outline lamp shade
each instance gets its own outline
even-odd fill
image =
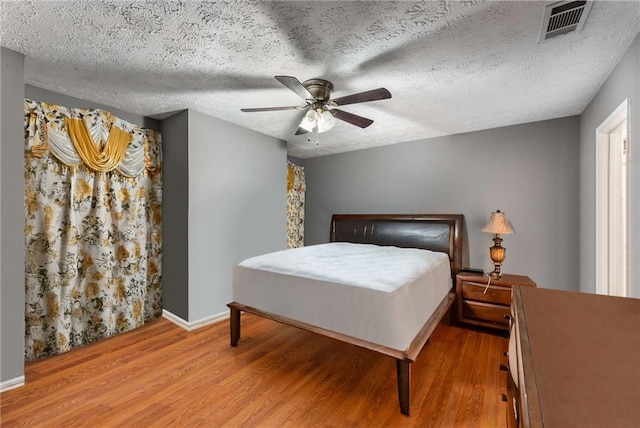
[[[334,126],[336,121],[330,110],[325,110],[318,114],[317,119],[317,131],[320,133],[325,132],[329,130]]]
[[[507,218],[504,213],[498,210],[492,213],[487,224],[482,230],[484,232],[496,234],[511,234],[515,233],[515,232],[511,223]]]
[[[307,131],[311,132],[316,127],[317,117],[318,119],[318,114],[315,110],[311,109],[310,109],[303,118],[299,126],[301,128],[306,130]]]

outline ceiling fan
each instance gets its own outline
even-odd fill
[[[391,98],[390,92],[384,88],[380,88],[333,99],[329,98],[334,87],[330,81],[316,78],[307,80],[302,83],[295,77],[287,76],[274,76],[277,80],[306,101],[306,105],[302,106],[269,107],[259,108],[242,108],[242,112],[256,112],[290,110],[308,110],[294,135],[298,135],[316,131],[320,133],[327,131],[335,125],[335,119],[342,120],[364,129],[371,125],[374,121],[370,119],[341,110],[333,107]]]

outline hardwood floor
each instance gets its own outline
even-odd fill
[[[166,319],[159,319],[135,331],[57,356],[26,365],[26,386],[0,394],[0,420],[2,427],[27,426],[31,427],[110,426],[126,427],[247,426],[283,427],[321,426],[505,427],[506,407],[500,396],[506,391],[506,375],[498,366],[506,361],[502,354],[507,349],[507,339],[498,335],[440,324],[412,367],[411,417],[400,414],[396,388],[396,363],[392,358],[247,314],[242,315],[242,338],[237,349],[229,346],[228,320],[187,333]]]

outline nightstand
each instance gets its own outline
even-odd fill
[[[486,276],[469,274],[457,274],[456,279],[456,294],[457,322],[509,331],[508,316],[510,315],[511,293],[513,286],[536,287],[536,283],[531,280],[528,276],[505,274],[499,279],[490,278]]]

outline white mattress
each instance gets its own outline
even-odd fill
[[[330,243],[276,252],[248,259],[233,268],[233,296],[234,302],[398,350],[405,351],[431,315],[452,287],[449,259],[446,254],[424,250],[349,243]]]

